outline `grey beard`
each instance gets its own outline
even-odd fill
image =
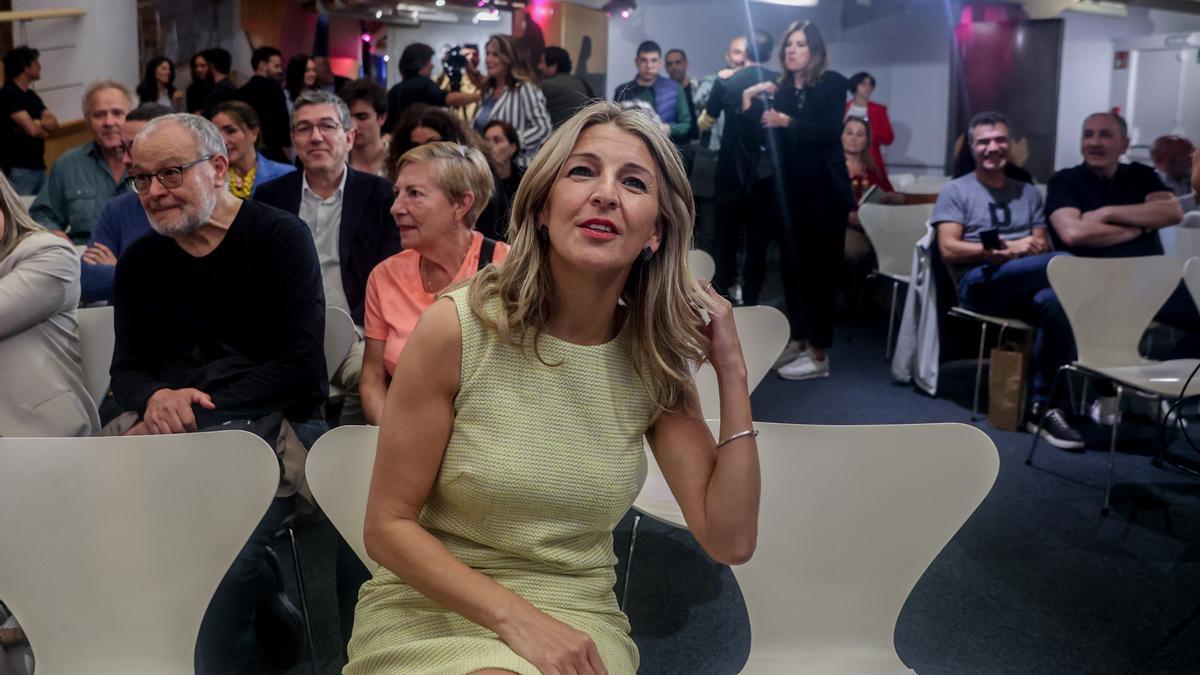
[[[182,225],[171,227],[159,223],[153,218],[148,218],[153,229],[160,234],[175,239],[179,239],[195,233],[209,220],[217,204],[218,194],[215,189],[206,193],[193,217],[189,217]]]

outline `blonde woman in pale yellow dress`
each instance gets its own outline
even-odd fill
[[[632,503],[645,476],[644,436],[648,441],[695,537],[714,559],[731,565],[745,562],[755,548],[759,492],[759,468],[743,358],[729,303],[692,279],[687,263],[695,211],[686,175],[676,150],[646,113],[601,101],[581,111],[550,138],[529,167],[516,197],[510,228],[511,253],[502,268],[489,267],[435,303],[420,320],[397,364],[384,410],[364,532],[368,552],[380,567],[361,589],[345,673],[587,675],[636,672],[639,655],[612,589],[615,580],[612,530]],[[715,366],[721,397],[720,444],[702,419],[689,368],[705,357]],[[425,198],[401,191],[398,201]]]

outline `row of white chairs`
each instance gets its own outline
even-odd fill
[[[190,673],[196,636],[211,594],[273,497],[279,474],[273,451],[264,441],[244,431],[134,438],[0,439],[0,513],[32,515],[0,519],[0,592],[26,630],[42,673]],[[992,442],[976,428],[957,424],[842,427],[759,423],[763,482],[758,548],[753,560],[735,570],[749,612],[753,641],[746,673],[845,673],[894,671],[904,669],[891,637],[902,604],[922,573],[988,493],[998,473],[998,455]],[[308,482],[320,506],[365,564],[374,569],[362,540],[367,495],[377,442],[376,427],[340,427],[324,435],[313,447],[307,463]]]

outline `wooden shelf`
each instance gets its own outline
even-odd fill
[[[11,11],[0,11],[0,23],[34,20],[38,20],[81,17],[86,15],[86,10],[75,8],[63,8],[61,9],[31,10]]]

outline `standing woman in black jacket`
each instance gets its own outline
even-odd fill
[[[780,51],[782,78],[777,82],[766,82],[750,87],[743,93],[743,114],[756,118],[767,131],[767,153],[775,169],[776,192],[774,203],[791,337],[778,372],[782,378],[797,380],[829,376],[830,364],[827,350],[832,344],[836,298],[847,219],[854,200],[840,140],[847,79],[828,67],[828,57],[824,41],[816,26],[806,21],[793,23],[785,32]]]

